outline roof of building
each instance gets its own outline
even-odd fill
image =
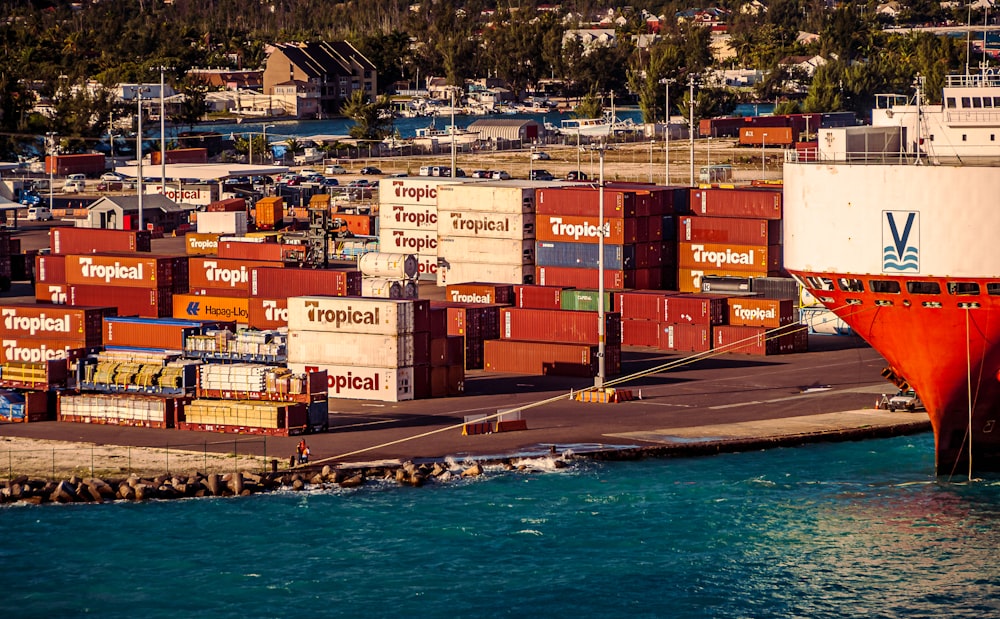
[[[187,212],[182,207],[162,194],[145,194],[143,197],[143,211],[158,210],[165,213],[180,213]],[[110,203],[122,209],[123,212],[138,212],[138,196],[127,195],[129,196],[105,196],[88,205],[87,209],[93,209]]]
[[[352,62],[358,64],[365,70],[375,70],[374,65],[349,43],[343,41],[333,42],[287,43],[276,44],[274,47],[285,55],[291,63],[311,78],[320,78],[332,75],[354,75]]]
[[[469,129],[477,128],[481,129],[491,127],[520,127],[532,125],[539,125],[539,122],[529,119],[479,119],[469,124]]]

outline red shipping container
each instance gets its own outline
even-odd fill
[[[184,293],[193,295],[217,297],[221,297],[240,298],[245,299],[249,297],[248,291],[244,290],[224,288],[197,288],[191,287]]]
[[[432,339],[437,338],[442,338],[448,336],[448,311],[446,307],[436,306],[432,305],[429,309],[428,318],[429,328],[428,330]]]
[[[718,325],[725,324],[727,315],[727,297],[712,295],[684,294],[664,296],[662,300],[664,308],[662,312],[664,322],[672,324],[685,324]]]
[[[775,328],[794,323],[794,301],[786,300],[756,297],[731,297],[728,302],[729,310],[728,324],[735,326],[749,326]]]
[[[77,340],[29,338],[11,338],[3,340],[3,346],[0,346],[0,362],[5,363],[14,362],[37,363],[60,359],[78,359],[93,351],[100,350],[100,346],[88,347],[82,342]]]
[[[126,253],[147,252],[151,251],[151,233],[147,230],[140,231],[65,227],[56,227],[49,230],[50,244],[50,249],[53,254]]]
[[[189,273],[190,289],[223,289],[238,290],[246,294],[250,291],[251,270],[255,267],[271,267],[280,268],[280,263],[262,261],[240,260],[232,260],[213,257],[190,257],[189,262]],[[269,296],[283,296],[281,295],[265,295]]]
[[[472,282],[467,283],[447,285],[445,299],[449,301],[459,303],[492,304],[512,304],[514,286],[510,284],[502,284]]]
[[[500,329],[499,324],[501,306],[463,303],[453,303],[445,301],[431,301],[431,308],[446,308],[448,319],[447,335],[458,335],[467,336],[478,339],[495,339],[500,337]]]
[[[768,337],[768,328],[762,327],[732,326],[721,325],[713,327],[713,349],[724,352],[762,356],[780,354],[779,337]]]
[[[206,212],[241,212],[247,210],[246,201],[244,198],[229,198],[224,200],[214,201],[209,203],[206,208]]]
[[[614,306],[621,315],[623,320],[650,320],[659,322],[664,320],[663,312],[665,308],[664,297],[669,296],[675,293],[652,290],[637,290],[616,293],[614,299]]]
[[[678,240],[683,242],[762,246],[780,245],[782,237],[782,220],[764,219],[751,219],[730,217],[682,216],[678,218]]]
[[[70,305],[93,305],[107,304],[117,308],[119,315],[135,315],[155,318],[172,316],[173,310],[173,292],[170,288],[160,289],[147,289],[103,286],[72,285],[68,286],[67,300]]]
[[[600,201],[599,189],[588,185],[540,189],[536,190],[536,215],[556,215],[586,217],[597,217],[600,209]],[[604,218],[614,218],[633,217],[637,216],[636,209],[635,191],[615,190],[606,186],[604,193]],[[558,240],[556,239],[543,239],[539,240]]]
[[[598,352],[600,347],[594,345],[504,340],[488,340],[484,347],[484,369],[495,372],[531,375],[549,375],[591,377],[597,375],[599,368]],[[620,373],[621,352],[619,346],[606,345],[605,350],[605,376],[610,377]]]
[[[546,215],[538,214],[536,218],[536,239],[540,241],[573,242],[598,244],[600,231],[597,225],[597,217],[553,215]],[[639,220],[633,217],[623,219],[610,218],[605,216],[604,243],[614,245],[629,244],[637,242],[637,232]]]
[[[66,272],[66,283],[78,285],[99,286],[110,288],[172,289],[174,282],[173,273],[176,260],[172,257],[143,257],[124,255],[88,254],[86,255],[67,255],[65,264]]]
[[[65,268],[66,256],[62,255],[36,255],[35,260],[35,266],[36,282],[43,283],[64,284],[66,281],[66,270]]]
[[[566,267],[535,267],[536,282],[543,286],[555,286],[575,288],[597,289],[599,285],[598,269],[590,269]],[[606,290],[622,290],[626,288],[635,288],[635,270],[610,270],[606,269],[604,273],[604,286]]]
[[[68,284],[35,283],[35,297],[37,303],[66,304],[67,298]]]
[[[434,367],[464,364],[464,347],[465,345],[463,336],[445,336],[445,337],[430,338],[430,357],[429,361],[430,365]]]
[[[512,303],[515,307],[531,309],[552,309],[556,310],[561,309],[561,292],[565,289],[559,286],[525,285],[514,285]]]
[[[682,268],[706,270],[710,268],[729,270],[762,275],[772,272],[781,272],[782,254],[781,246],[764,246],[681,242],[677,243],[678,253],[677,265]]]
[[[320,295],[331,296],[360,296],[362,275],[356,270],[280,268],[273,264],[269,267],[260,267],[252,269],[250,276],[249,292],[251,296],[257,296],[267,298],[284,298],[298,296]]]
[[[103,325],[103,346],[183,350],[186,336],[200,334],[203,328],[202,323],[182,320],[167,320],[139,319],[128,317],[105,319]]]
[[[503,308],[500,312],[500,338],[513,340],[593,344],[599,344],[598,323],[598,312],[583,312],[571,310],[543,310],[512,308]],[[616,312],[605,312],[605,343],[621,342],[621,315]]]
[[[641,269],[658,267],[664,264],[663,244],[659,242],[651,242],[649,243],[640,243],[635,245],[635,269]]]
[[[206,163],[208,160],[208,149],[203,147],[194,147],[165,150],[166,164],[189,163]],[[160,165],[162,161],[160,150],[154,150],[151,154],[151,165]]]
[[[263,330],[272,330],[287,327],[287,298],[280,298],[270,299],[259,297],[250,297],[248,303],[248,327]]]
[[[711,325],[679,324],[660,323],[658,336],[659,340],[657,345],[659,349],[664,350],[688,352],[706,352],[712,349]]]
[[[333,217],[344,220],[348,230],[355,235],[368,236],[376,234],[376,224],[377,216],[358,214],[340,213],[336,213]]]
[[[235,241],[225,241],[219,240],[216,254],[219,258],[245,261],[250,260],[273,262],[283,262],[287,259],[291,260],[304,252],[304,246],[300,245],[271,242]]]
[[[663,283],[663,277],[664,273],[662,268],[654,268],[636,269],[633,284],[636,288],[649,289],[664,288]]]
[[[101,345],[101,328],[103,317],[116,315],[115,309],[107,306],[91,307],[70,307],[63,305],[41,304],[2,304],[0,308],[0,336],[4,339],[45,339],[78,342],[80,347]]]
[[[689,207],[692,212],[698,215],[723,216],[748,218],[781,219],[782,213],[782,193],[780,189],[756,188],[705,188],[691,190]]]
[[[61,176],[77,173],[81,173],[86,175],[95,176],[105,171],[106,162],[104,154],[64,154],[66,155],[45,156],[45,173]]]
[[[651,320],[622,320],[621,325],[622,336],[621,343],[624,346],[634,346],[657,347],[659,342],[659,322]]]

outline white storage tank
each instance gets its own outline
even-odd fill
[[[414,279],[418,273],[418,264],[416,256],[412,254],[403,254],[372,252],[361,256],[358,263],[358,268],[365,277],[391,278],[398,279]]]

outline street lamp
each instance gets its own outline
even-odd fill
[[[451,178],[456,178],[457,171],[456,162],[457,157],[456,150],[456,144],[457,138],[455,128],[455,95],[458,88],[457,86],[450,86],[449,90],[451,98],[451,126],[450,130],[451,136]]]
[[[529,175],[528,180],[533,180],[533,164],[535,148],[534,146],[529,146]]]
[[[131,87],[135,95],[137,103],[137,131],[136,144],[137,166],[137,193],[138,215],[138,230],[144,230],[143,211],[143,195],[144,191],[143,184],[142,157],[142,128],[141,121],[142,117],[141,102],[143,92],[148,92],[149,88],[138,85]]]
[[[649,181],[651,184],[654,182],[653,175],[653,155],[655,140],[651,138],[650,143],[650,153],[649,176]]]
[[[670,109],[669,86],[673,79],[669,78],[664,78],[659,81],[665,84],[665,185],[669,185],[669,152],[670,130]]]
[[[694,186],[694,182],[695,178],[694,173],[694,91],[694,73],[689,76],[689,131],[690,153],[690,186]]]
[[[274,125],[263,124],[262,127],[262,133],[263,147],[267,153],[269,149],[268,147],[267,136],[267,129],[276,127]],[[264,163],[263,156],[262,158],[262,164]],[[252,138],[251,140],[251,149],[252,147]]]
[[[606,371],[605,358],[605,345],[606,339],[604,297],[605,293],[604,270],[605,263],[604,258],[604,236],[605,232],[604,223],[605,184],[604,177],[605,145],[603,140],[599,148],[600,163],[599,172],[599,199],[598,234],[598,335],[599,342],[598,361],[598,374],[595,378],[594,386],[598,389],[603,388]]]
[[[57,133],[53,132],[47,132],[46,135],[49,154],[49,175],[50,179],[49,188],[49,208],[51,212],[54,207],[53,186],[54,188],[54,172],[56,165],[57,144],[55,138]]]
[[[161,191],[166,195],[166,165],[165,132],[165,109],[164,86],[164,71],[167,67],[159,66],[160,74],[160,90],[159,94],[160,102],[160,112],[161,150]]]
[[[766,174],[765,169],[765,147],[767,134],[765,131],[762,135],[761,155],[762,159],[762,180]]]

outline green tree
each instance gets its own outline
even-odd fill
[[[341,114],[353,120],[355,124],[349,129],[349,134],[356,139],[380,140],[391,135],[392,117],[387,113],[392,106],[388,97],[381,96],[374,102],[369,102],[364,92],[356,89],[344,103],[341,109]]]

